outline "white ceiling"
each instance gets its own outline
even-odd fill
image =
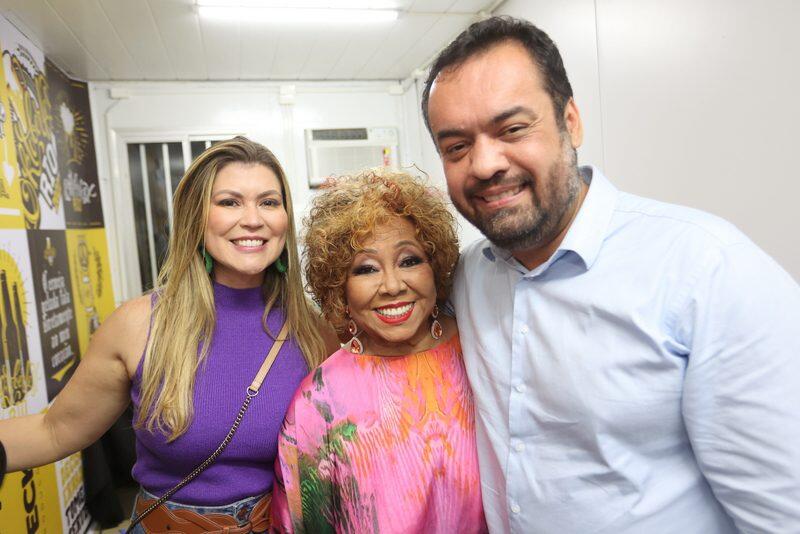
[[[395,22],[373,24],[367,27],[278,27],[254,22],[237,23],[204,19],[198,16],[194,0],[0,0],[2,13],[45,52],[53,62],[74,77],[90,81],[114,80],[397,80],[406,78],[417,68],[423,65],[475,18],[478,12],[494,8],[501,2],[488,0],[397,0],[393,3],[402,11]]]

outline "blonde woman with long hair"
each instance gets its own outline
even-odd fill
[[[189,168],[173,196],[174,223],[167,256],[153,292],[121,305],[97,331],[75,374],[46,413],[0,421],[0,440],[6,449],[9,472],[57,461],[89,445],[106,431],[132,400],[133,404],[137,459],[132,475],[142,485],[133,515],[155,507],[131,532],[149,532],[181,527],[186,532],[228,527],[233,531],[266,530],[266,509],[273,480],[273,464],[277,451],[277,437],[287,405],[301,379],[337,347],[335,335],[309,304],[302,289],[290,193],[285,175],[275,156],[267,148],[240,136],[207,149]],[[167,493],[199,465],[208,463],[202,472],[174,493]],[[260,387],[252,379],[265,368],[268,372]],[[223,452],[206,461],[224,440]],[[169,498],[162,505],[157,498],[166,494]],[[278,353],[264,359],[274,346]]]

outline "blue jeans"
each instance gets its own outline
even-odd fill
[[[179,509],[187,509],[201,514],[216,513],[231,515],[239,520],[239,527],[248,522],[251,512],[254,506],[263,496],[253,496],[227,505],[215,506],[193,506],[170,501],[166,501],[163,505],[172,510]],[[158,498],[158,496],[152,494],[141,488],[134,504],[134,509],[131,520],[136,519],[136,503],[141,499],[149,500]],[[146,534],[140,523],[131,530],[126,531],[126,534]]]

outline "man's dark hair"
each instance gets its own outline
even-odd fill
[[[433,82],[441,71],[461,65],[468,59],[483,52],[500,43],[511,41],[517,42],[525,48],[538,68],[543,80],[545,89],[551,98],[557,123],[560,128],[565,129],[563,114],[569,99],[574,95],[557,47],[547,34],[528,21],[506,16],[496,16],[472,24],[465,30],[436,57],[430,69],[423,92],[421,106],[425,123],[432,136],[428,110],[430,93]]]

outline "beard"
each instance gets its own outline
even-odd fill
[[[468,199],[488,187],[503,184],[519,184],[528,188],[531,194],[531,202],[523,205],[500,209],[486,216],[475,210],[468,214],[461,206],[456,206],[463,216],[478,228],[492,243],[501,248],[512,252],[542,247],[551,242],[562,230],[568,219],[580,191],[581,178],[577,166],[577,157],[575,149],[565,139],[562,143],[562,156],[550,166],[545,177],[540,178],[541,187],[539,191],[535,188],[536,178],[529,173],[523,173],[512,176],[507,175],[494,178],[466,191]]]

